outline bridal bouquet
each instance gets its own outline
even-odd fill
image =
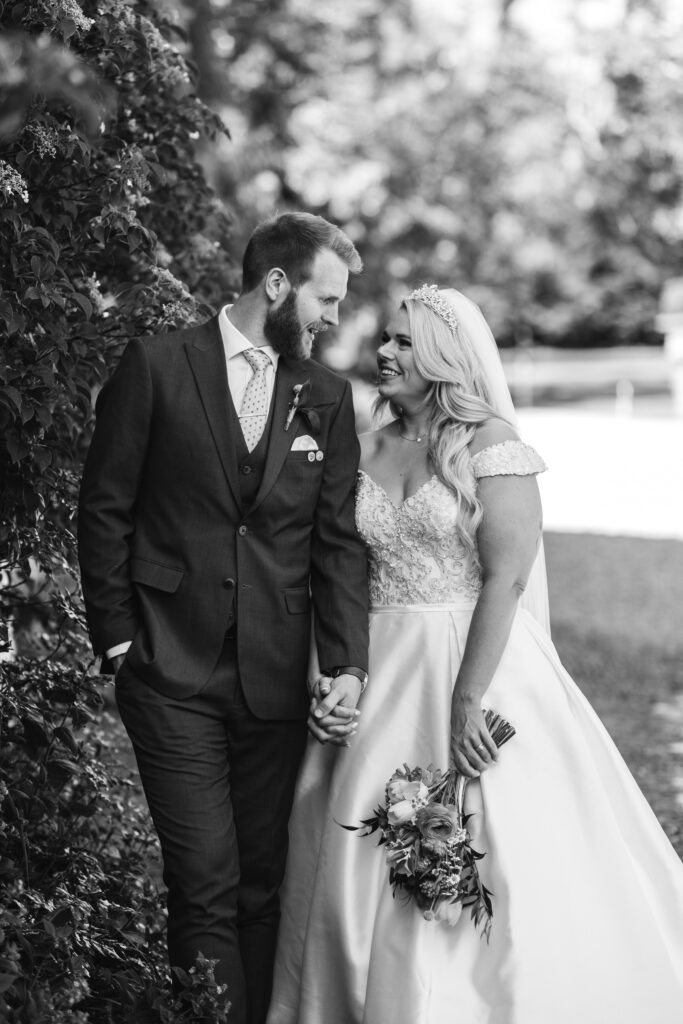
[[[455,924],[467,906],[475,926],[483,925],[483,934],[488,938],[492,921],[492,893],[480,880],[477,863],[485,855],[472,847],[463,808],[465,791],[469,779],[452,769],[443,772],[431,765],[427,768],[404,766],[393,773],[386,785],[386,805],[378,807],[371,818],[364,819],[360,826],[342,826],[365,837],[379,831],[379,845],[386,846],[386,860],[389,867],[389,882],[395,896],[400,890],[408,900],[414,900],[426,919]],[[498,748],[515,734],[514,728],[497,713],[490,710],[485,712],[486,724]]]

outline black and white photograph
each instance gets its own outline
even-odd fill
[[[0,1022],[8,1024],[682,1024],[683,1004],[683,6],[673,0],[0,0]]]

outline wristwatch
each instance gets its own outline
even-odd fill
[[[353,666],[341,666],[336,668],[331,672],[332,678],[336,678],[341,675],[346,674],[351,675],[359,679],[361,686],[361,695],[364,691],[368,682],[368,673],[361,669]]]

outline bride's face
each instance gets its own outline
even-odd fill
[[[419,373],[415,365],[408,318],[405,309],[400,308],[388,324],[382,336],[382,340],[377,356],[379,376],[378,389],[380,396],[407,408],[420,403],[428,392],[430,385]]]

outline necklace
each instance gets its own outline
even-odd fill
[[[404,440],[410,442],[415,443],[419,443],[425,440],[426,435],[421,435],[414,437],[409,437],[403,433],[399,430],[398,432],[400,437]]]

